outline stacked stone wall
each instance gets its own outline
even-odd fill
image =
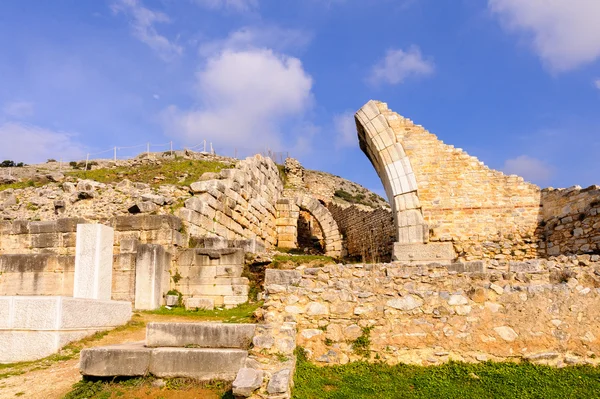
[[[194,299],[209,300],[209,308],[216,306],[224,306],[229,308],[247,302],[248,298],[249,280],[242,276],[244,264],[244,250],[232,248],[214,249],[197,249],[186,249],[178,254],[177,265],[171,272],[172,287],[181,292],[187,308],[194,308],[193,303],[206,303],[189,300]]]
[[[543,237],[542,246],[549,256],[564,254],[573,254],[600,253],[600,187],[592,186],[585,189],[574,187],[567,189],[546,189],[542,191],[542,214],[543,220],[540,226]]]
[[[0,295],[45,296],[73,296],[75,263],[75,255],[60,255],[45,253],[43,254],[18,254],[0,255]],[[114,255],[112,279],[112,290],[111,299],[133,302],[135,295],[135,281],[136,259],[135,249],[131,248],[128,252]]]
[[[0,221],[0,254],[24,254],[51,253],[61,255],[75,255],[77,224],[90,223],[83,218],[64,218],[50,221],[30,221],[24,220]],[[104,222],[115,230],[115,253],[118,253],[121,241],[134,239],[146,244],[160,244],[172,251],[174,247],[187,244],[185,235],[181,233],[182,225],[180,218],[170,215],[139,215],[135,216],[119,216]]]
[[[343,364],[351,361],[367,359],[392,363],[402,362],[426,365],[453,360],[473,362],[492,360],[498,361],[522,359],[559,365],[566,364],[597,363],[600,350],[600,277],[600,257],[587,255],[521,262],[471,262],[450,265],[404,266],[392,264],[331,265],[320,268],[299,268],[293,271],[267,270],[265,284],[267,296],[263,309],[264,321],[274,324],[288,321],[297,323],[297,344],[307,349],[310,359],[322,364]],[[353,345],[359,337],[368,338],[367,348]]]
[[[258,239],[268,247],[274,247],[277,241],[276,220],[276,210],[275,205],[281,194],[283,187],[277,166],[271,159],[258,155],[239,162],[235,169],[224,170],[214,179],[197,182],[190,185],[195,196],[185,201],[185,207],[179,210],[179,214],[188,228],[188,232],[193,236],[218,236],[232,240],[241,238]]]
[[[26,255],[16,254],[0,255],[0,296],[13,295],[49,295],[72,296],[73,290],[75,263],[75,256],[48,254],[30,254]]]
[[[300,210],[293,200],[285,198],[281,198],[276,204],[277,216],[276,224],[277,234],[277,246],[283,248],[298,248],[298,219],[300,215]]]
[[[343,237],[348,257],[357,257],[366,261],[388,261],[391,259],[393,244],[396,238],[392,212],[388,209],[384,208],[373,209],[354,205],[344,207],[333,203],[329,203],[328,208],[338,225]]]

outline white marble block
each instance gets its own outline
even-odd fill
[[[73,296],[77,298],[85,298],[103,300],[111,300],[114,233],[113,228],[100,224],[77,224],[76,251]]]

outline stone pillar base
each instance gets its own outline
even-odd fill
[[[447,265],[451,264],[457,257],[454,249],[452,243],[448,242],[431,242],[426,244],[422,243],[414,243],[406,244],[396,242],[394,244],[392,258],[393,262],[398,262],[406,264],[416,265],[432,263]]]

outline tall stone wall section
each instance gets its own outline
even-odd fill
[[[543,240],[541,245],[549,256],[564,254],[573,254],[600,253],[600,186],[591,186],[585,189],[576,186],[568,189],[543,189],[542,194],[542,220],[540,227]]]
[[[297,345],[307,348],[309,358],[319,364],[342,364],[358,360],[383,361],[392,364],[400,362],[427,365],[453,360],[473,362],[521,359],[557,365],[591,363],[597,364],[600,351],[600,280],[599,276],[600,256],[586,256],[519,262],[471,262],[444,267],[439,265],[411,266],[383,264],[330,265],[320,268],[300,268],[293,271],[268,270],[265,279],[266,299],[262,312],[267,323],[297,322]]]
[[[275,205],[281,194],[283,186],[276,164],[269,158],[265,158],[259,155],[255,155],[239,162],[235,168],[224,170],[212,179],[193,183],[190,187],[195,196],[185,201],[185,207],[179,210],[179,214],[188,228],[188,233],[192,236],[217,236],[229,239],[258,239],[268,247],[274,247],[277,241],[276,220],[276,210]]]
[[[383,208],[373,209],[354,205],[344,207],[330,202],[327,207],[337,223],[344,240],[348,256],[374,262],[387,261],[391,259],[393,244],[395,240],[395,231],[393,217],[390,210]]]
[[[386,103],[374,102],[395,136],[394,140],[401,145],[412,167],[416,181],[419,206],[429,230],[429,241],[452,241],[458,256],[463,259],[519,259],[534,258],[539,254],[536,233],[540,216],[540,189],[516,176],[508,176],[487,167],[475,157],[470,156],[462,150],[446,144],[422,127],[388,109]]]
[[[288,198],[282,198],[276,203],[277,217],[276,221],[277,237],[278,237],[277,246],[283,248],[298,248],[298,219],[300,216],[300,210],[293,200]]]

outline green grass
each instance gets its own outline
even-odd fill
[[[0,191],[6,190],[9,189],[22,189],[30,187],[40,187],[44,184],[40,183],[37,183],[32,180],[26,180],[24,181],[7,184],[0,184]]]
[[[127,397],[138,397],[137,394],[147,396],[152,386],[151,383],[157,379],[152,376],[115,379],[84,379],[72,386],[72,390],[63,397],[63,399],[106,399],[123,396],[128,393],[131,394]],[[169,379],[163,379],[165,385],[160,391],[166,391],[175,390],[182,391],[198,389],[207,390],[211,390],[220,395],[222,399],[229,399],[233,398],[231,391],[231,384],[219,381],[215,381],[201,382],[186,378],[173,378]]]
[[[322,266],[326,264],[336,263],[335,262],[334,258],[328,256],[318,255],[300,255],[287,254],[283,255],[276,255],[273,257],[272,266],[273,268],[277,268],[285,264],[302,265],[300,264],[316,263],[315,267],[320,264]]]
[[[143,312],[150,314],[195,317],[201,318],[207,320],[218,320],[227,323],[253,323],[256,321],[253,316],[254,311],[262,305],[262,302],[256,302],[254,303],[247,303],[239,305],[237,307],[229,309],[201,310],[203,309],[193,310],[187,310],[182,307],[175,307],[171,309],[164,307],[154,310]]]
[[[584,366],[557,368],[526,363],[494,363],[470,364],[453,362],[438,366],[425,367],[408,365],[389,366],[379,363],[356,362],[341,366],[319,367],[307,361],[301,349],[298,356],[293,399],[334,399],[351,398],[355,399],[368,398],[386,399],[415,398],[458,398],[462,399],[503,398],[525,399],[530,398],[560,398],[600,398],[600,368]]]
[[[135,182],[144,182],[156,186],[167,184],[171,184],[185,186],[197,181],[200,176],[207,172],[219,172],[223,169],[232,167],[232,165],[214,161],[190,160],[178,160],[164,161],[160,165],[150,164],[146,164],[131,168],[126,167],[106,168],[97,169],[86,171],[77,171],[67,172],[66,175],[83,179],[89,179],[104,183],[116,183],[124,179],[128,179]],[[153,179],[160,176],[165,178],[157,181]],[[183,176],[187,174],[185,178]]]

